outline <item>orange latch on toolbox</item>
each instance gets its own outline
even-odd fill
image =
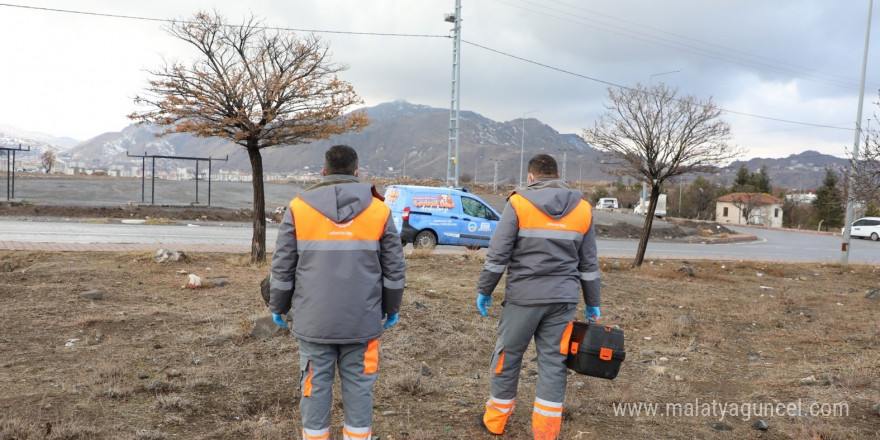
[[[608,348],[600,348],[599,358],[603,360],[608,361],[612,359],[613,350]]]

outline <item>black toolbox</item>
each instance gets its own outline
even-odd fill
[[[618,374],[621,363],[625,360],[624,335],[623,330],[609,326],[579,321],[574,320],[569,345],[569,352],[566,361],[566,366],[577,373],[607,379],[614,379]]]

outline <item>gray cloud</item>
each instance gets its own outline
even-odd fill
[[[854,126],[868,1],[777,0],[772,2],[755,0],[586,2],[575,0],[463,0],[463,40],[576,74],[572,75],[463,43],[462,49],[461,107],[497,120],[512,120],[533,109],[541,109],[531,115],[563,132],[578,132],[602,113],[608,85],[582,76],[625,86],[660,81],[703,99],[711,98],[725,109],[773,118],[825,125]],[[120,129],[129,122],[124,116],[134,110],[131,99],[148,80],[143,69],[160,64],[161,56],[187,58],[186,48],[160,30],[160,23],[1,7],[0,25],[19,42],[6,50],[4,64],[16,67],[2,72],[0,122],[59,135],[86,137]],[[342,78],[352,82],[367,106],[398,99],[446,108],[450,102],[452,42],[449,38],[398,37],[324,33],[321,37],[330,43],[334,60],[351,66]],[[308,0],[250,3],[216,0],[213,6],[235,23],[250,12],[263,17],[267,25],[301,29],[440,35],[450,35],[451,25],[443,21],[443,14],[454,9],[454,0],[412,0],[404,1]],[[807,126],[729,114],[736,143],[746,148],[749,156],[784,156],[809,148],[841,156],[852,143],[853,131]],[[40,6],[156,18],[190,17],[204,3],[191,1],[134,4],[99,0],[72,3],[59,0],[45,0]],[[868,68],[865,118],[873,116],[880,80],[880,57],[874,56]]]

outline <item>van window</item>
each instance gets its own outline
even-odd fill
[[[497,220],[497,219],[492,211],[482,203],[474,199],[462,196],[461,198],[462,202],[462,208],[465,215],[492,220]]]

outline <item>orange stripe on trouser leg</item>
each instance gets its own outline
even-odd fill
[[[499,354],[497,364],[495,369],[494,370],[494,374],[500,374],[502,371],[504,360],[504,353],[502,350]]]
[[[367,440],[371,439],[371,435],[372,433],[370,427],[364,428],[354,428],[344,427],[342,433],[343,431],[343,440],[358,440],[363,439]]]
[[[372,374],[377,372],[379,359],[378,349],[379,341],[377,340],[379,339],[368,341],[368,346],[365,352],[364,359],[364,374]]]
[[[303,440],[324,440],[329,439],[330,435],[329,428],[328,429],[319,431],[302,429]]]
[[[312,392],[312,381],[311,383],[312,375],[312,366],[310,361],[308,364],[308,374],[304,381],[303,386],[302,393],[303,397],[310,397]]]
[[[502,399],[490,398],[486,405],[486,410],[483,417],[484,424],[489,431],[495,434],[502,434],[507,421],[515,406],[515,399],[506,400]]]
[[[553,440],[557,438],[561,430],[562,416],[562,404],[536,400],[534,406],[532,420],[533,436],[535,440]]]
[[[573,322],[569,322],[563,332],[560,344],[560,353],[564,355],[569,354],[569,348],[570,344],[571,334],[573,330]]]

